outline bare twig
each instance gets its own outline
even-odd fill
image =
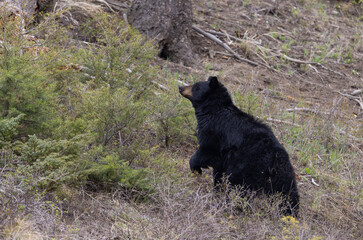
[[[298,127],[300,127],[300,125],[290,122],[277,119],[269,118],[268,118],[265,120],[272,122],[286,124]]]
[[[219,36],[226,36],[226,37],[236,41],[243,42],[247,42],[245,41],[251,42],[257,45],[260,45],[261,43],[253,39],[249,38],[246,40],[236,37],[233,36],[224,31],[225,32],[221,32],[213,30],[208,30],[205,32]]]
[[[127,14],[125,13],[123,13],[123,17],[124,21],[128,26],[129,24],[127,17]]]
[[[106,0],[107,3],[111,5],[111,6],[117,10],[121,9],[119,8],[129,9],[130,7],[129,5],[122,3],[112,0]]]
[[[21,4],[23,3],[20,0],[18,3],[20,22],[19,20],[20,25],[19,28],[19,40],[21,45],[20,50],[20,56],[24,55],[23,54],[23,36],[24,38],[23,30],[25,23],[24,13],[24,9],[23,9],[25,6]]]
[[[333,91],[340,94],[341,95],[346,97],[350,99],[354,99],[357,98],[353,96],[348,94],[343,93],[338,91]]]
[[[291,109],[286,109],[287,112],[300,112],[298,111],[304,112],[308,112],[312,113],[317,114],[329,115],[331,113],[329,112],[325,112],[313,109],[305,108],[289,108]]]
[[[155,81],[151,81],[152,83],[156,85],[160,88],[164,90],[170,90],[168,88],[161,84]]]
[[[278,52],[279,53],[274,53],[275,56],[281,57],[292,62],[295,62],[301,64],[313,64],[320,65],[320,64],[315,62],[305,61],[293,58],[286,55],[282,53]]]
[[[351,94],[353,96],[360,95],[363,91],[362,89],[356,89],[358,90],[354,90]]]
[[[269,69],[271,69],[275,71],[277,71],[270,66],[269,65],[265,59],[264,60],[263,56],[260,56],[260,54],[256,52],[255,54],[259,59],[260,57],[261,62],[262,61],[264,62],[259,64],[263,65]]]
[[[243,13],[240,13],[241,16],[246,18],[251,21],[253,20],[250,18],[250,17]]]
[[[114,10],[118,11],[122,11],[124,9],[128,9],[130,8],[127,4],[121,3],[111,0],[97,0],[95,1],[105,5],[113,12],[115,12]]]
[[[105,4],[112,12],[115,12],[111,6],[109,5],[108,1],[102,0],[96,0],[97,2]]]
[[[278,10],[274,7],[270,7],[272,8],[263,8],[255,11],[255,13],[258,13],[263,12],[265,14],[270,14],[274,15],[276,14],[276,10]]]
[[[290,61],[295,62],[301,64],[319,64],[315,62],[306,61],[303,61],[298,59],[292,58],[284,54],[280,54],[282,58],[284,58]]]
[[[363,139],[362,138],[358,138],[352,135],[341,129],[337,127],[333,124],[333,127],[339,132],[345,135],[351,139],[358,142],[363,143]]]
[[[121,132],[122,131],[118,131],[119,139],[120,147],[124,146],[123,145],[122,137]]]
[[[234,57],[234,55],[227,53],[218,51],[214,51],[215,54],[218,54],[223,55],[229,57]]]
[[[262,36],[266,36],[270,38],[274,41],[278,43],[280,43],[280,41],[269,34],[272,34],[270,33],[264,33],[266,34],[262,34]]]
[[[241,61],[247,62],[248,63],[254,66],[258,66],[259,64],[253,61],[243,58],[234,51],[226,44],[222,41],[213,35],[209,33],[208,33],[201,29],[193,25],[192,28],[199,33],[213,41],[217,43],[223,47],[229,52],[236,58]]]
[[[320,185],[316,183],[316,182],[313,177],[311,180],[314,185],[319,187]]]
[[[334,91],[336,92],[343,96],[344,96],[358,103],[359,104],[361,109],[363,110],[363,102],[361,97],[352,96],[352,95],[339,92],[340,91]]]
[[[334,73],[341,76],[345,77],[345,74],[332,70],[326,67],[319,63],[317,65],[324,69]]]
[[[363,103],[362,98],[359,97],[359,99],[352,99],[355,101],[359,104],[362,110],[363,110]]]
[[[265,48],[261,46],[260,47],[261,43],[253,39],[243,40],[243,39],[232,36],[226,32],[224,33],[212,30],[209,30],[204,33],[208,34],[208,33],[212,35],[206,37],[210,38],[212,40],[217,42],[224,47],[226,46],[223,45],[225,45],[229,48],[224,42],[220,43],[218,42],[222,42],[214,36],[212,34],[220,36],[224,36],[230,39],[241,42],[247,42],[256,45],[260,48],[260,52],[261,50],[265,51],[272,52],[272,54],[278,57],[281,57],[292,62],[303,64],[317,65],[321,66],[321,64],[319,63],[309,61],[305,61],[293,58],[279,52],[275,53],[270,50]],[[228,50],[227,47],[226,49],[230,52],[237,58],[235,54],[232,49]],[[256,63],[266,66],[267,68],[271,68],[266,63],[262,64],[263,63]],[[196,28],[194,25],[193,28],[194,29],[199,32]],[[202,32],[204,30],[198,29]],[[205,34],[200,32],[202,34],[206,36],[206,35]]]

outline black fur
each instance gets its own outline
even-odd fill
[[[258,121],[250,115],[240,110],[234,105],[230,96],[226,88],[220,83],[216,77],[209,77],[208,81],[195,83],[191,88],[191,95],[185,96],[183,94],[186,87],[179,87],[180,93],[191,101],[195,109],[198,125],[198,136],[199,148],[190,160],[190,166],[191,170],[202,174],[202,168],[213,167],[214,181],[215,186],[221,183],[223,175],[227,176],[229,181],[232,186],[240,185],[249,190],[254,191],[262,191],[268,195],[277,193],[281,193],[285,200],[283,205],[285,214],[297,214],[299,206],[299,196],[294,171],[286,151],[276,138],[270,128],[266,125]]]

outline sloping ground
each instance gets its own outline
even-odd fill
[[[271,86],[297,98],[301,97],[314,103],[326,103],[330,100],[342,96],[337,92],[350,93],[357,89],[361,89],[363,83],[362,72],[363,46],[362,22],[357,20],[362,13],[360,7],[353,5],[352,1],[282,1],[259,1],[255,2],[245,1],[195,1],[195,21],[198,26],[205,30],[215,30],[245,40],[240,42],[226,37],[221,37],[242,56],[247,52],[250,59],[263,63],[277,71],[272,71],[264,66],[253,67],[245,63],[239,63],[232,57],[226,57],[228,52],[210,41],[196,34],[195,43],[205,65],[209,63],[213,67],[225,77],[226,81],[233,81],[244,82],[251,80],[255,82],[257,88],[267,88]],[[352,101],[352,107],[355,113],[359,114],[359,106]],[[299,61],[317,63],[308,65],[299,63]]]
[[[212,191],[211,171],[199,177],[189,173],[188,160],[196,146],[186,143],[168,150],[160,149],[160,155],[151,158],[149,167],[155,172],[152,180],[156,191],[146,199],[141,199],[133,192],[116,191],[112,193],[92,192],[85,190],[61,189],[66,200],[57,197],[50,203],[42,199],[55,198],[44,194],[24,195],[10,182],[2,183],[13,196],[8,204],[27,203],[26,208],[30,214],[25,216],[15,213],[11,216],[18,219],[5,228],[5,235],[10,239],[214,239],[363,239],[363,202],[362,127],[363,48],[362,5],[356,5],[351,1],[222,1],[194,0],[194,24],[205,31],[213,30],[215,35],[222,33],[219,37],[242,57],[258,62],[258,67],[237,60],[221,46],[193,31],[193,42],[201,64],[191,68],[160,60],[160,83],[171,89],[176,86],[163,80],[164,75],[179,73],[179,78],[188,81],[204,80],[210,75],[218,75],[233,94],[236,105],[268,122],[289,152],[297,174],[301,198],[301,215],[299,219],[282,217],[266,199],[247,200],[234,196],[229,205]],[[170,96],[178,98],[176,87]]]

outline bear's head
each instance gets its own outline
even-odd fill
[[[188,99],[192,102],[193,106],[196,107],[203,105],[220,105],[231,104],[232,102],[227,90],[218,80],[216,76],[210,76],[207,81],[198,82],[190,86],[179,86],[179,91],[182,96]]]

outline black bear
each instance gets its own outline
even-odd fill
[[[198,138],[199,148],[190,159],[190,166],[191,170],[202,174],[202,168],[213,167],[214,185],[218,186],[222,181],[224,174],[232,186],[240,186],[250,191],[263,192],[268,195],[279,193],[283,196],[283,210],[284,214],[292,215],[297,215],[299,206],[299,197],[294,170],[289,160],[288,154],[284,148],[279,142],[269,127],[257,120],[252,116],[242,111],[235,106],[225,86],[218,81],[217,77],[212,76],[206,81],[198,82],[190,86],[179,86],[179,91],[181,95],[190,100],[195,110],[195,114],[197,119]]]

